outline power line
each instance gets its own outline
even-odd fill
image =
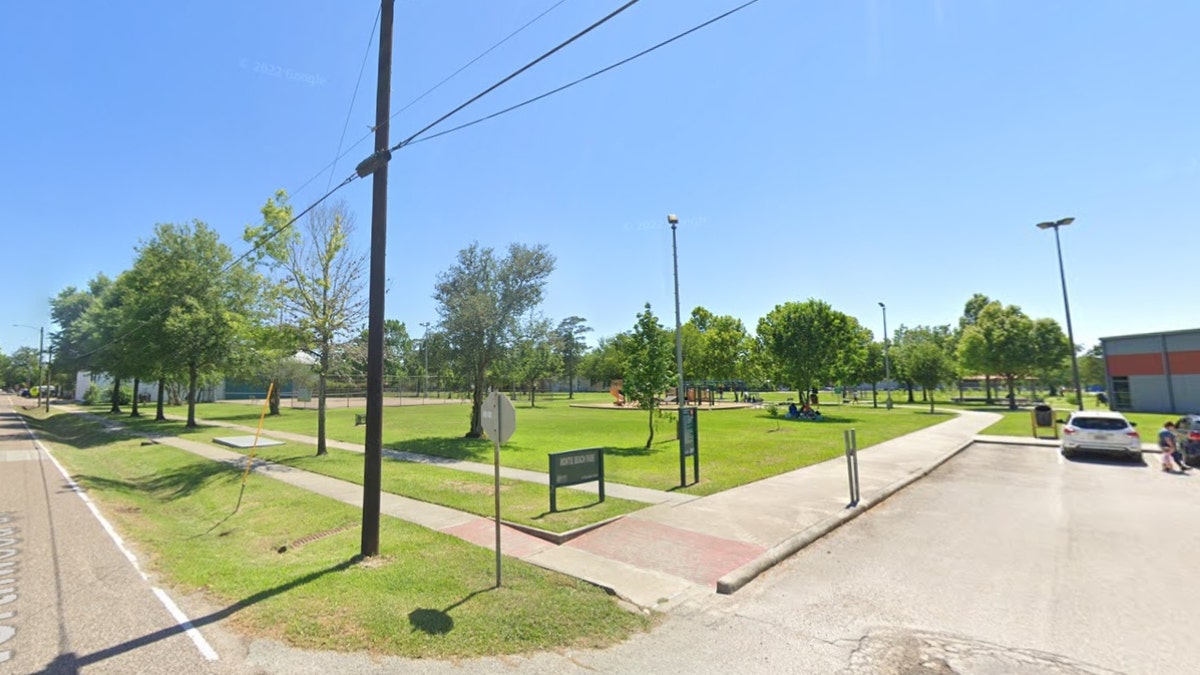
[[[474,58],[434,86],[411,101],[389,117],[389,121],[440,87],[488,54],[496,49],[518,34],[522,32],[565,2],[567,0],[560,0],[553,5],[536,16]],[[290,194],[295,195],[301,191],[362,143],[373,135],[375,129],[372,129],[335,157],[333,161],[323,167],[313,176],[302,184]]]
[[[291,226],[339,190],[358,178],[357,174],[352,174],[277,229],[258,241],[249,249],[225,265],[219,273],[223,275]],[[113,346],[130,337],[149,325],[151,321],[158,318],[170,309],[164,308],[158,312],[144,319],[123,333],[113,338],[104,344],[76,356],[74,358],[85,359],[99,353],[103,350]]]
[[[560,92],[612,70],[648,54],[686,36],[721,20],[759,1],[760,0],[749,0],[743,4],[678,34],[651,47],[578,79],[512,106],[449,129],[407,142],[411,144],[423,142],[467,128],[510,112]]]
[[[335,158],[330,167],[330,174],[326,189],[329,190],[332,182],[337,161],[342,156],[341,151],[345,136],[352,113],[367,60],[370,54],[370,49],[380,17],[382,10],[382,4],[377,14],[368,41],[358,75],[352,97],[335,154]]]
[[[402,141],[393,146],[390,150],[394,151],[411,142],[416,138],[481,98],[513,79],[534,66],[610,20],[640,1],[641,0],[630,0],[623,5],[543,54],[474,96]]]

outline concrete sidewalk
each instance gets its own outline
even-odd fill
[[[651,503],[649,507],[559,545],[504,526],[501,547],[505,554],[600,585],[638,606],[668,609],[695,595],[733,592],[762,572],[926,474],[969,445],[979,431],[1001,418],[995,413],[965,411],[948,421],[859,451],[861,501],[850,508],[846,460],[838,458],[701,498],[606,483],[606,493]],[[486,518],[386,493],[382,499],[382,512],[491,548],[494,544],[494,522]],[[285,466],[256,461],[253,471],[361,508],[362,486]],[[207,444],[174,437],[157,437],[157,441],[210,459],[243,466],[245,456]],[[429,462],[466,471],[492,472],[491,465],[391,452],[398,459]],[[546,483],[546,474],[504,468],[501,475]],[[269,437],[315,444],[313,437],[271,431]],[[329,446],[361,452],[362,445],[330,441]],[[241,431],[254,429],[237,425],[218,425]]]

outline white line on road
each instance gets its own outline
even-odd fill
[[[66,470],[41,442],[34,431],[30,428],[23,418],[19,418],[39,449],[48,457],[58,470],[71,490],[80,497],[88,508],[133,567],[144,580],[149,581],[149,577],[140,569],[136,557],[125,545],[123,540],[79,485],[74,482]],[[204,658],[210,661],[218,660],[219,656],[186,615],[168,595],[156,586],[151,585],[151,590],[194,643]]]

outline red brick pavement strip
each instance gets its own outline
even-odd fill
[[[548,549],[555,548],[555,544],[518,530],[501,525],[501,550],[502,554],[521,558],[525,558]],[[495,536],[495,525],[493,520],[482,518],[475,518],[465,523],[441,529],[443,533],[449,534],[474,544],[494,550]]]
[[[627,517],[593,532],[585,534],[565,544],[599,556],[623,562],[639,568],[658,571],[710,587],[721,577],[761,555],[767,549],[757,545],[684,530],[634,517]]]

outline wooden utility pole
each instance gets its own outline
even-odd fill
[[[382,416],[383,372],[384,368],[384,305],[386,285],[385,263],[386,253],[388,156],[394,0],[382,0],[380,26],[375,137],[375,161],[370,165],[373,169],[373,184],[369,294],[367,386],[361,549],[362,557],[379,555],[380,504],[381,500]]]

